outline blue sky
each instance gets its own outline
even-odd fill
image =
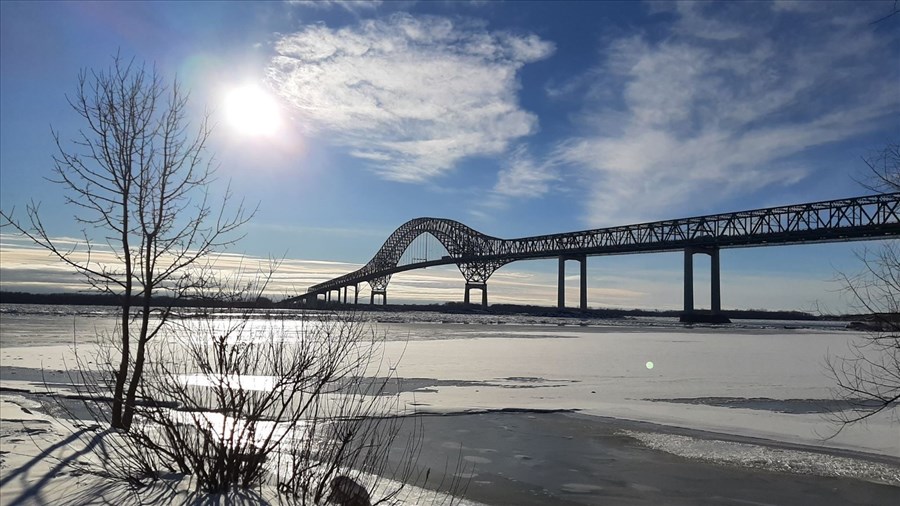
[[[189,89],[196,118],[208,109],[217,124],[210,147],[219,165],[218,192],[228,180],[258,211],[232,258],[287,256],[277,289],[287,294],[365,264],[395,228],[415,216],[454,218],[487,234],[508,238],[866,194],[855,180],[864,175],[863,157],[900,136],[900,18],[872,24],[895,5],[890,2],[753,2],[685,3],[663,2],[295,2],[273,3],[205,2],[0,2],[0,195],[4,211],[37,199],[52,234],[65,238],[80,234],[57,186],[47,182],[54,150],[50,125],[68,139],[81,127],[66,102],[81,67],[106,68],[117,51],[155,65],[161,74]],[[723,307],[846,310],[835,275],[859,268],[854,253],[873,243],[725,250],[722,255]],[[589,263],[590,306],[679,308],[681,304],[681,256],[675,253],[592,258]],[[505,265],[489,282],[492,302],[555,303],[555,261],[532,261]],[[2,288],[50,291],[78,285],[3,229]],[[259,86],[277,102],[278,126],[271,135],[251,136],[229,124],[229,92],[248,85]],[[461,300],[463,279],[450,268],[395,276],[389,289],[392,302]],[[697,303],[705,302],[701,273],[697,280]]]

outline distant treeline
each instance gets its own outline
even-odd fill
[[[37,294],[22,292],[0,291],[0,303],[29,304],[64,305],[113,306],[121,305],[121,297],[109,294],[67,293]],[[254,301],[224,301],[220,299],[209,299],[197,298],[176,300],[165,296],[152,297],[152,305],[158,307],[162,306],[175,307],[211,307],[270,308],[276,306],[270,299],[262,297]],[[138,304],[143,302],[138,298],[134,297],[131,304]]]
[[[609,309],[592,309],[582,310],[575,308],[560,309],[556,307],[508,304],[492,304],[486,310],[477,304],[466,304],[458,302],[449,302],[442,304],[391,305],[366,305],[364,310],[389,312],[396,311],[429,311],[453,314],[474,314],[525,315],[543,317],[579,317],[602,318],[647,317],[666,317],[679,318],[683,311],[675,310]],[[750,310],[731,310],[723,311],[729,318],[746,319],[800,320],[808,321],[815,320],[833,319],[833,316],[823,316],[797,311],[775,311],[752,309]],[[325,303],[320,301],[317,307],[338,309],[347,306],[336,302]]]
[[[606,309],[594,309],[582,310],[575,308],[560,309],[555,307],[511,304],[492,304],[486,309],[476,304],[466,304],[458,302],[449,302],[444,304],[376,305],[362,305],[355,308],[370,311],[392,312],[399,311],[429,311],[456,314],[488,314],[509,315],[522,314],[545,317],[580,317],[603,318],[647,317],[665,317],[678,318],[682,312],[677,310]],[[36,294],[21,292],[0,291],[0,303],[64,305],[87,305],[116,306],[120,304],[120,299],[114,295],[81,293],[66,293]],[[722,311],[731,319],[742,319],[803,320],[807,321],[820,320],[868,321],[873,319],[897,321],[899,315],[817,315],[806,312],[751,309],[747,310],[728,310]],[[220,299],[186,299],[176,300],[163,296],[153,298],[153,306],[217,308],[261,308],[298,307],[262,297],[255,301],[224,301]],[[326,309],[345,309],[352,306],[333,302],[325,303],[321,301],[313,308]]]

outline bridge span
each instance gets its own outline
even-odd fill
[[[503,239],[483,234],[457,221],[439,218],[416,218],[405,223],[390,235],[372,259],[361,269],[310,287],[306,293],[287,301],[300,304],[308,304],[318,301],[320,296],[329,302],[334,291],[347,304],[349,287],[354,287],[354,304],[358,303],[359,284],[365,282],[371,286],[370,303],[374,304],[377,296],[387,304],[387,287],[393,274],[431,266],[456,264],[465,279],[464,301],[468,303],[472,289],[481,290],[481,305],[487,306],[487,281],[496,270],[509,263],[521,260],[555,258],[559,259],[558,307],[565,307],[565,261],[574,260],[580,265],[580,309],[587,309],[587,256],[676,251],[684,251],[684,321],[700,318],[693,305],[693,255],[702,254],[711,256],[711,314],[704,317],[721,318],[721,301],[719,255],[720,249],[731,248],[882,239],[900,236],[900,192],[652,222],[514,239]],[[435,238],[443,248],[439,257],[429,258],[434,252],[420,251],[417,257],[411,246],[422,236]]]

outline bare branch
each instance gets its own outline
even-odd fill
[[[848,405],[849,409],[836,413],[833,418],[842,426],[863,421],[900,404],[900,244],[896,239],[882,242],[877,249],[864,249],[856,254],[863,268],[856,274],[839,273],[839,278],[857,310],[867,315],[861,325],[867,330],[865,335],[849,344],[847,352],[840,357],[827,357],[826,367],[835,384],[833,396]],[[882,150],[863,159],[868,169],[866,188],[878,192],[900,191],[900,143],[890,143]]]

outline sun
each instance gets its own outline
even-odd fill
[[[246,85],[232,90],[225,96],[225,113],[229,124],[239,132],[245,135],[256,137],[266,137],[274,135],[281,126],[281,116],[278,104],[274,98],[260,87],[255,85]]]

